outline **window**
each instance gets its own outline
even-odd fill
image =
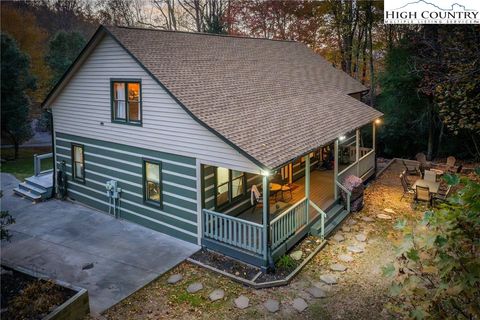
[[[144,160],[143,166],[144,170],[144,200],[146,203],[161,207],[162,203],[162,194],[161,171],[161,163],[156,161]]]
[[[246,193],[245,186],[246,186],[245,179],[246,178],[244,173],[239,171],[231,170],[224,168],[218,167],[216,170],[216,208],[229,204],[233,202],[238,199]]]
[[[112,121],[115,122],[137,125],[141,125],[141,84],[139,80],[130,80],[126,81],[118,80],[112,80],[111,84],[112,110]]]
[[[82,145],[80,145],[72,144],[71,150],[72,154],[72,173],[73,179],[82,182],[86,181],[85,180],[85,168],[84,153],[84,149]]]

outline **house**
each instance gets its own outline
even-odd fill
[[[349,203],[344,204],[339,195],[347,189],[342,185],[344,177],[353,174],[367,179],[375,172],[375,120],[383,114],[359,101],[367,88],[317,55],[302,43],[242,37],[105,26],[100,26],[83,51],[45,100],[43,106],[52,110],[53,117],[55,172],[61,171],[66,175],[68,196],[76,201],[189,242],[193,242],[261,267],[285,252],[309,232],[323,237],[349,213]],[[255,184],[262,192],[263,205],[252,205],[251,189]]]

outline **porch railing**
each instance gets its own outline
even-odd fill
[[[309,200],[309,204],[320,214],[321,224],[321,237],[324,238],[325,234],[325,225],[326,213],[311,200]]]
[[[308,213],[307,208],[308,204],[306,198],[304,198],[298,202],[270,222],[271,242],[271,248],[273,252],[276,248],[280,245],[294,234],[300,229],[308,224]]]
[[[39,154],[34,154],[34,175],[37,176],[44,173],[51,172],[53,171],[53,168],[45,170],[42,171],[42,165],[41,167],[42,161],[43,160],[48,159],[53,157],[53,153],[46,153],[48,154],[44,154],[38,155]]]
[[[263,232],[263,225],[223,214],[205,209],[203,209],[203,237],[215,240],[222,243],[251,252],[252,253],[262,255],[265,249],[264,247]]]
[[[336,181],[336,185],[344,192],[345,192],[346,196],[346,209],[349,213],[350,211],[350,204],[351,192],[344,186],[338,181]]]
[[[359,176],[361,177],[363,176],[375,167],[375,154],[374,150],[369,150],[371,151],[367,153],[360,158],[358,163],[359,167]]]

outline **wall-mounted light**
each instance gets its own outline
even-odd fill
[[[261,175],[266,176],[267,176],[267,177],[271,175],[271,172],[268,170],[262,170],[261,173]]]
[[[382,119],[379,118],[375,119],[375,124],[379,125],[380,123],[381,125],[381,120]]]
[[[340,136],[339,139],[338,137],[339,141],[344,141],[346,139],[345,135]]]

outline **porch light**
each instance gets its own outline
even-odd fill
[[[271,172],[267,170],[262,170],[261,173],[261,175],[266,176],[267,176],[267,177],[271,175]]]
[[[339,141],[344,141],[346,139],[345,135],[343,135],[339,137]]]
[[[381,120],[382,119],[379,118],[375,119],[375,124],[379,125],[380,123],[381,125]]]

